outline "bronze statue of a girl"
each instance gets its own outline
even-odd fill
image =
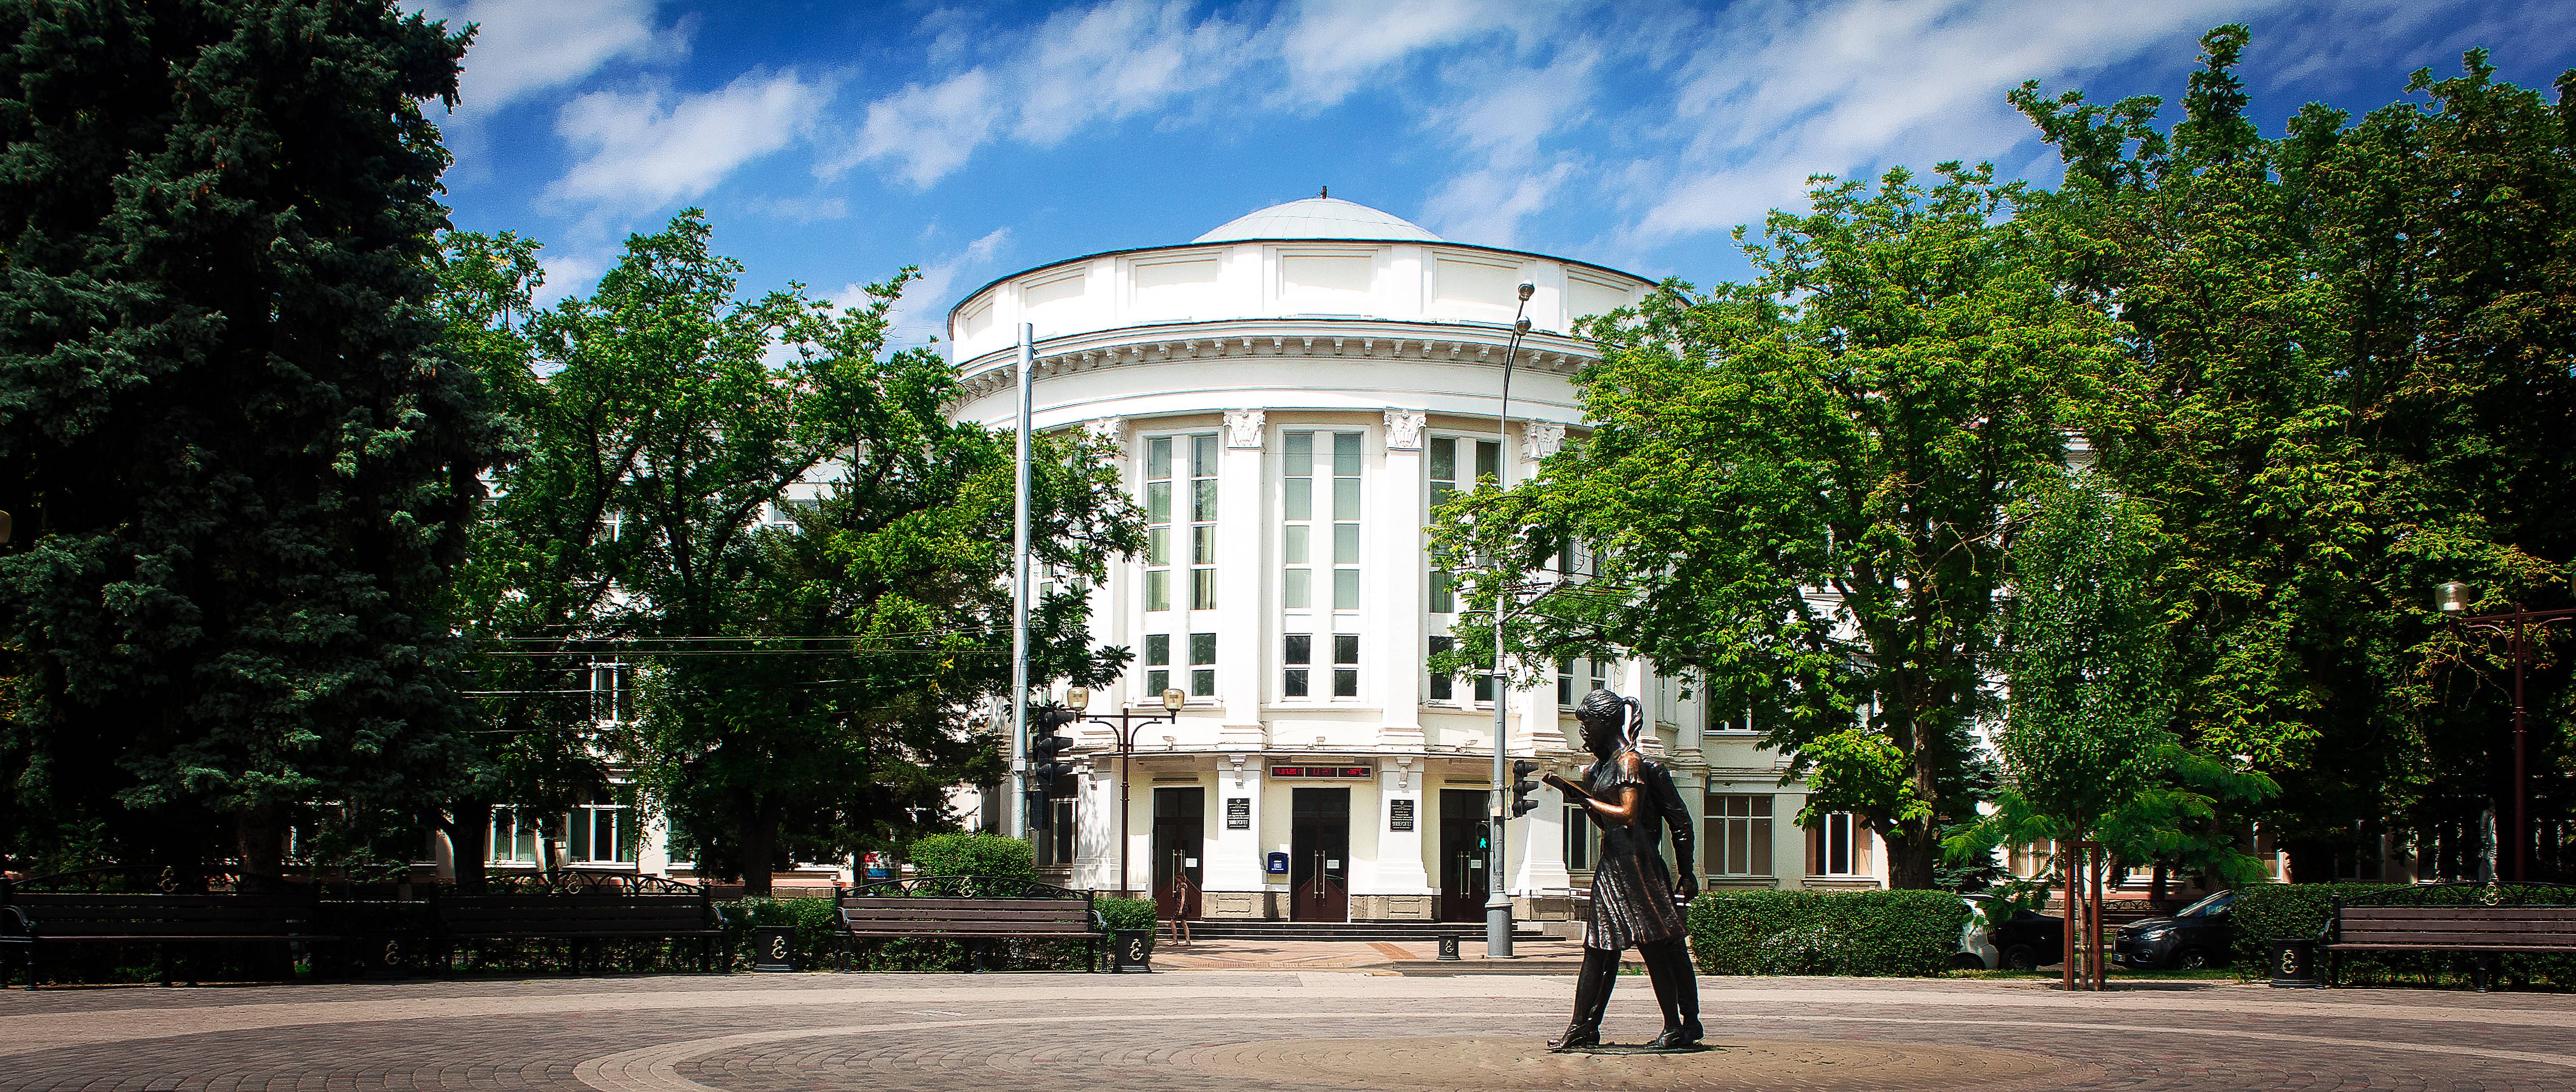
[[[1549,1044],[1557,1052],[1600,1044],[1599,1025],[1618,974],[1620,953],[1631,944],[1638,948],[1664,1016],[1664,1032],[1646,1045],[1652,1049],[1685,1049],[1701,1040],[1695,973],[1687,948],[1685,921],[1675,898],[1676,886],[1684,900],[1696,894],[1686,811],[1682,810],[1667,773],[1637,751],[1632,727],[1636,703],[1599,689],[1584,697],[1575,712],[1587,747],[1595,757],[1579,785],[1551,772],[1543,779],[1580,807],[1601,832],[1573,1018],[1565,1034]],[[1680,884],[1673,883],[1660,849],[1666,826],[1673,826],[1679,852]]]

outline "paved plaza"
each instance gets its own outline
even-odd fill
[[[1546,1055],[1541,1041],[1563,1026],[1571,985],[1561,977],[1477,975],[1425,978],[1377,972],[1164,972],[1151,975],[734,975],[173,989],[131,988],[10,991],[0,1005],[0,1089],[390,1089],[535,1088],[632,1092],[840,1089],[1270,1089],[1773,1088],[1818,1089],[2265,1088],[2576,1089],[2576,997],[2405,991],[2286,991],[2236,984],[2191,984],[2066,997],[2032,982],[1704,979],[1711,1051],[1682,1056]],[[1644,979],[1623,978],[1604,1034],[1631,1043],[1651,1036],[1659,1023]]]

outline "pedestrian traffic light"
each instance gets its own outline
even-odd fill
[[[1538,805],[1533,796],[1539,786],[1533,777],[1539,766],[1537,762],[1526,760],[1516,760],[1513,765],[1512,799],[1510,817],[1518,817],[1534,810]]]

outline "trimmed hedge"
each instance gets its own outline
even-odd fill
[[[905,855],[920,877],[965,875],[1001,878],[1034,879],[1037,873],[1030,842],[988,833],[952,833],[930,835],[917,839],[906,848]]]
[[[748,967],[753,960],[750,932],[754,927],[785,926],[793,929],[790,939],[793,963],[800,968],[815,969],[836,966],[840,955],[839,920],[836,901],[827,897],[797,897],[793,898],[747,898],[717,904],[724,933],[722,946],[728,970]]]
[[[2234,961],[2252,978],[2269,974],[2269,944],[2278,938],[2317,939],[2327,927],[2337,898],[2350,902],[2365,900],[2377,905],[2568,905],[2576,902],[2576,890],[2562,887],[2519,887],[2510,883],[2493,886],[2338,883],[2330,884],[2269,884],[2240,888],[2228,911],[2234,930]],[[2336,956],[2340,979],[2348,984],[2468,985],[2471,957],[2453,953],[2344,953]],[[2509,981],[2576,989],[2576,957],[2505,954],[2500,967]],[[2321,974],[2326,953],[2319,952]]]
[[[1918,890],[1831,892],[1755,890],[1702,893],[1689,907],[1687,918],[1693,950],[1703,973],[1742,975],[1926,976],[1948,970],[1971,910],[1954,893]]]

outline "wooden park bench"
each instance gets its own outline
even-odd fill
[[[2339,899],[2327,929],[2328,985],[2337,983],[2337,956],[2357,952],[2445,952],[2474,956],[2472,982],[2482,992],[2492,987],[2503,954],[2543,954],[2576,955],[2576,905],[2346,905]]]
[[[44,978],[44,957],[50,950],[72,946],[150,945],[162,986],[177,980],[169,954],[171,946],[274,945],[275,968],[292,968],[294,945],[336,940],[320,927],[315,889],[308,884],[282,880],[251,878],[223,869],[203,871],[144,867],[106,867],[32,878],[12,883],[0,882],[0,941],[25,968],[28,989],[35,990]],[[197,979],[193,963],[184,977],[193,984]]]
[[[607,942],[649,940],[695,943],[700,969],[714,970],[715,944],[723,935],[708,892],[702,887],[657,877],[618,873],[560,871],[522,876],[490,876],[491,891],[474,894],[439,892],[430,901],[430,932],[427,940],[441,966],[458,950],[495,942],[565,943],[576,974]]]
[[[970,968],[988,960],[992,949],[1011,940],[1084,940],[1089,945],[1085,969],[1097,963],[1100,947],[1108,934],[1095,908],[1093,894],[1018,879],[952,876],[889,881],[859,887],[838,896],[845,969],[853,942],[866,939],[916,939],[966,942],[969,946]],[[972,957],[980,952],[988,958],[980,961]]]

